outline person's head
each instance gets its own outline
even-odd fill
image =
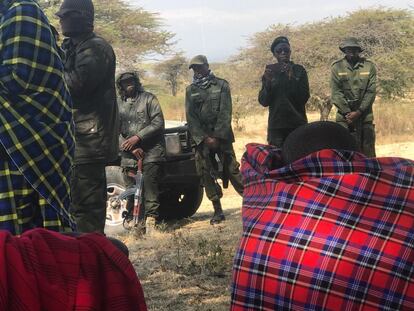
[[[119,76],[116,81],[116,85],[119,93],[122,100],[126,100],[128,98],[132,98],[136,96],[138,92],[142,91],[142,86],[139,77],[137,73],[133,71],[129,72],[125,72],[119,75]]]
[[[190,61],[189,65],[189,69],[192,69],[194,73],[194,76],[199,78],[204,77],[208,75],[210,71],[208,61],[205,55],[198,55],[194,57]]]
[[[272,43],[270,48],[272,53],[279,63],[285,63],[290,61],[291,51],[290,44],[288,38],[283,36],[278,36]]]
[[[325,149],[336,149],[354,151],[358,151],[357,145],[355,140],[346,128],[334,122],[324,121],[319,121],[304,125],[294,130],[286,139],[282,147],[282,157],[285,164],[289,164],[312,153]]]
[[[343,40],[339,47],[340,50],[345,54],[345,58],[349,61],[351,62],[355,62],[359,60],[360,56],[360,54],[363,50],[360,44],[359,43],[357,38],[353,37],[350,37]]]
[[[56,14],[59,18],[62,30],[63,35],[67,37],[75,37],[79,36],[83,34],[92,32],[94,28],[94,6],[91,0],[64,0],[59,10]]]

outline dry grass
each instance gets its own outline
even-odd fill
[[[209,220],[212,212],[212,208],[208,200],[204,200],[198,212],[194,217],[175,223],[166,224],[161,226],[162,231],[157,231],[144,238],[139,238],[132,233],[127,233],[118,237],[126,243],[130,250],[130,258],[137,272],[143,286],[149,310],[191,310],[216,311],[229,309],[231,269],[234,254],[241,231],[240,213],[241,207],[241,199],[233,190],[227,189],[223,203],[227,220],[223,225],[209,226]]]
[[[211,203],[205,198],[197,214],[190,219],[161,226],[162,231],[155,232],[148,236],[139,238],[130,232],[117,237],[126,243],[130,250],[130,258],[137,272],[143,286],[149,310],[154,311],[163,310],[220,311],[229,309],[232,260],[241,234],[241,199],[233,189],[225,189],[222,203],[227,219],[225,223],[213,227],[208,224],[212,211]],[[375,107],[378,140],[380,144],[377,148],[378,156],[399,156],[414,159],[414,136],[409,137],[407,131],[412,132],[413,128],[413,110],[410,105],[404,106],[403,110],[397,107],[381,104]],[[240,120],[241,131],[236,131],[236,142],[234,146],[238,159],[242,156],[246,144],[250,142],[265,143],[266,137],[267,114],[261,115],[252,115]],[[318,114],[309,114],[310,122],[318,119]],[[381,145],[386,142],[394,142],[393,144]],[[174,109],[168,112],[174,115]],[[405,143],[396,143],[405,139]]]

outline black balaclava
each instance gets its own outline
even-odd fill
[[[61,18],[61,22],[62,32],[64,36],[69,37],[75,37],[83,34],[92,32],[94,28],[94,8],[93,4],[91,0],[64,0],[59,10],[56,15]],[[65,17],[65,15],[69,15]]]

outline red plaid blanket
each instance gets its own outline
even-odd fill
[[[101,234],[87,234],[77,238],[65,236],[43,229],[35,229],[25,233],[20,237],[14,237],[6,231],[0,231],[0,310],[15,311],[41,310],[46,311],[63,311],[114,310],[118,311],[147,310],[141,285],[132,265],[126,256]]]
[[[414,161],[399,158],[367,158],[358,153],[334,150],[324,150],[310,155],[287,166],[282,166],[280,151],[269,146],[250,144],[241,164],[245,185],[242,215],[243,219],[243,235],[234,261],[231,310],[414,310]]]

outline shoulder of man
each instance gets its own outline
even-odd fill
[[[153,93],[146,91],[142,91],[141,95],[147,102],[151,102],[155,99],[158,104],[158,100],[156,96],[156,95],[153,94]]]
[[[307,72],[304,66],[300,65],[301,64],[292,63],[292,67],[294,71],[295,72],[303,74],[307,74]]]
[[[225,85],[225,84],[229,85],[228,81],[222,78],[220,78],[216,76],[215,77],[215,78],[218,84],[219,83]]]
[[[92,33],[91,36],[86,39],[82,44],[95,45],[102,47],[107,47],[112,49],[112,47],[108,42],[107,40],[100,36],[95,34],[96,33]]]
[[[340,58],[342,59],[339,59],[331,63],[331,68],[335,68],[336,67],[341,66],[343,61],[346,61],[345,58]]]
[[[225,89],[230,90],[230,85],[228,81],[224,79],[216,77],[215,77],[217,84],[223,88],[221,89]]]
[[[368,59],[364,58],[362,58],[362,61],[364,65],[372,67],[376,67],[375,63],[372,61]]]

